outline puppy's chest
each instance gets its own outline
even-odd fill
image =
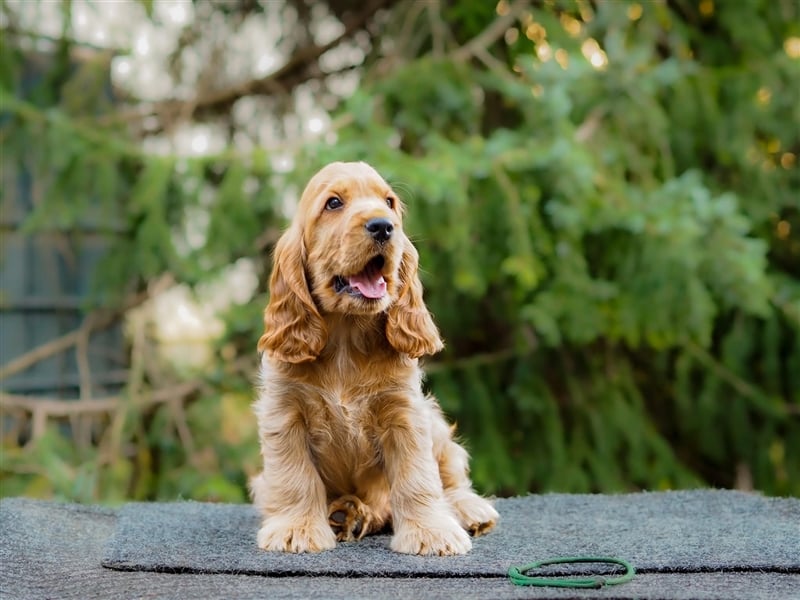
[[[294,373],[305,389],[303,402],[310,445],[319,457],[334,453],[340,459],[347,455],[353,458],[351,462],[362,463],[365,458],[376,453],[378,430],[382,425],[381,416],[387,405],[392,405],[413,395],[409,393],[415,380],[413,370],[383,356],[379,353],[369,356],[359,353],[348,352],[341,347],[338,352],[323,356]]]
[[[357,394],[353,389],[329,390],[320,393],[315,417],[307,423],[310,449],[326,487],[339,487],[343,490],[348,489],[356,476],[366,468],[377,465],[380,459],[379,443],[370,398]]]
[[[339,441],[345,438],[352,440],[370,434],[373,427],[373,418],[374,404],[376,396],[372,390],[360,388],[356,386],[342,386],[327,387],[319,390],[318,400],[321,419],[310,429],[319,429],[327,435],[331,435]]]
[[[377,412],[387,393],[396,386],[382,378],[379,369],[362,368],[348,370],[332,369],[326,373],[319,373],[316,383],[316,403],[317,415],[308,426],[313,446],[319,449],[331,446],[339,454],[345,452],[359,454],[369,453],[375,442]]]
[[[393,369],[379,360],[371,361],[366,356],[347,353],[342,351],[329,358],[318,360],[314,375],[310,378],[317,390],[319,397],[330,412],[333,419],[342,420],[342,426],[358,425],[374,410],[374,403],[387,394],[398,389],[400,383],[388,375]]]

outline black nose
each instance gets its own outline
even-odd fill
[[[391,237],[394,227],[390,220],[385,218],[374,218],[366,222],[365,226],[370,235],[378,242],[385,242]]]

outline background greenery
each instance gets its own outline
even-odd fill
[[[3,165],[27,165],[40,185],[42,201],[24,225],[26,232],[57,231],[79,244],[81,222],[89,215],[108,226],[111,249],[96,273],[94,304],[116,311],[164,277],[199,288],[241,257],[256,259],[260,284],[254,299],[227,310],[212,364],[199,372],[168,368],[152,358],[153,338],[130,335],[130,379],[113,410],[91,418],[90,436],[77,443],[75,421],[51,416],[43,433],[16,428],[3,439],[1,492],[94,501],[187,498],[244,502],[246,477],[258,468],[257,441],[249,404],[271,247],[285,221],[283,205],[319,166],[330,160],[367,160],[395,185],[410,208],[407,226],[420,250],[428,301],[446,340],[447,350],[428,362],[428,382],[471,450],[474,482],[481,491],[503,495],[530,491],[607,492],[712,485],[800,496],[800,92],[800,9],[794,0],[541,1],[345,2],[196,2],[195,18],[182,29],[165,70],[186,93],[147,103],[131,91],[111,103],[106,89],[110,54],[99,52],[75,68],[69,1],[46,77],[23,88],[23,68],[36,34],[15,27],[15,2],[1,1],[5,19],[0,68]],[[266,76],[233,81],[225,62],[236,59],[233,41],[249,23],[283,18],[279,43],[288,57],[285,66]],[[141,140],[166,136],[184,123],[221,125],[226,148],[199,156],[148,152]],[[330,135],[297,139],[288,125],[299,89],[309,90],[331,116]],[[329,47],[361,48],[353,61],[331,69],[312,28],[318,8],[345,25]],[[237,116],[236,103],[250,96],[276,122],[277,146],[254,137],[255,120]],[[187,243],[187,219],[199,211],[209,213],[202,244]],[[191,51],[210,58],[202,75],[191,78],[179,67]],[[354,93],[336,93],[336,78],[356,73],[360,81]],[[159,24],[153,2],[141,2],[143,15]]]

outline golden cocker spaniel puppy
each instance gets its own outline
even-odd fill
[[[275,248],[269,303],[264,312],[265,331],[257,347],[263,353],[255,408],[264,470],[251,480],[252,498],[264,518],[256,539],[260,548],[273,551],[312,552],[333,548],[338,540],[356,540],[392,525],[391,549],[402,553],[446,555],[467,553],[471,547],[470,534],[484,534],[499,518],[491,503],[473,492],[468,475],[468,454],[456,441],[435,399],[423,393],[418,358],[441,350],[441,338],[425,305],[418,273],[418,253],[401,228],[403,207],[393,190],[373,168],[364,163],[331,163],[316,174],[303,192],[295,218]]]

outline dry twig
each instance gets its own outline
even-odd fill
[[[173,277],[169,274],[165,274],[151,285],[149,289],[141,293],[133,295],[120,309],[97,311],[87,316],[79,328],[60,337],[49,341],[0,366],[0,381],[25,370],[43,360],[79,344],[84,337],[88,338],[92,332],[104,329],[110,326],[129,310],[141,304],[151,297],[166,289],[174,283]],[[85,383],[82,378],[81,387],[83,392]]]

